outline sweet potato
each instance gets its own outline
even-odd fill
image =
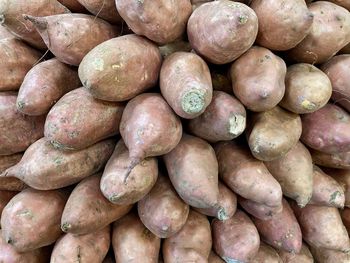
[[[18,112],[16,108],[16,102],[17,94],[13,92],[1,92],[0,97],[0,155],[10,155],[16,153],[22,152],[28,148],[31,144],[43,136],[45,116],[26,116]]]
[[[344,253],[344,252],[331,249],[320,248],[314,247],[310,248],[316,262],[319,263],[336,263],[334,262],[341,263],[349,263],[350,261],[350,254],[348,253]]]
[[[65,204],[68,196],[65,192],[57,190],[47,191],[40,191],[28,188],[24,190],[11,199],[9,203],[4,207],[1,218],[2,237],[6,243],[10,244],[19,252],[25,252],[49,245],[55,242],[60,236],[62,234],[59,223],[63,210]]]
[[[269,110],[276,106],[283,98],[285,91],[285,85],[284,81],[287,69],[284,61],[267,49],[262,47],[254,46],[233,63],[230,69],[230,76],[232,80],[232,86],[235,96],[249,109],[257,112]]]
[[[59,2],[73,12],[79,13],[83,13],[87,11],[86,10],[78,1],[79,0],[58,0],[58,2]]]
[[[255,12],[258,18],[259,25],[259,29],[256,43],[261,46],[265,47],[272,50],[287,50],[293,48],[305,38],[308,34],[310,32],[313,21],[313,14],[308,9],[304,0],[297,0],[282,2],[271,0],[253,0],[250,6]]]
[[[275,215],[281,212],[283,208],[282,203],[278,205],[274,206],[270,206],[260,203],[241,197],[238,197],[238,202],[243,209],[248,213],[253,216],[262,220],[266,220],[270,219]]]
[[[163,96],[168,103],[172,108],[181,118],[192,119],[202,114],[211,102],[213,89],[209,68],[203,59],[199,56],[193,53],[185,52],[175,52],[175,53],[167,57],[162,65],[160,75],[160,89]]]
[[[295,113],[300,114],[311,113],[323,107],[330,99],[332,92],[332,87],[331,82],[327,75],[313,65],[304,63],[298,63],[300,64],[295,64],[288,67],[285,81],[286,85],[286,89],[285,94],[280,104],[284,108]]]
[[[312,255],[310,251],[307,246],[303,243],[301,249],[299,253],[292,253],[285,251],[281,250],[277,250],[278,253],[283,263],[314,263],[314,260]]]
[[[263,161],[271,161],[282,157],[296,145],[302,133],[302,123],[299,115],[289,112],[277,106],[268,111],[252,114],[249,127],[247,127],[246,134],[249,146],[254,157]]]
[[[79,67],[79,76],[85,88],[95,97],[103,100],[112,101],[123,101],[128,100],[156,85],[158,78],[161,65],[161,56],[158,47],[150,41],[140,36],[132,34],[111,39],[102,43],[91,50],[83,59]]]
[[[298,205],[302,207],[306,205],[312,197],[313,189],[313,166],[311,157],[309,152],[305,146],[302,143],[298,142],[289,152],[282,157],[273,161],[265,162],[266,166],[271,173],[280,184],[282,188],[283,194],[297,201]]]
[[[23,190],[26,186],[22,181],[16,178],[10,178],[0,177],[0,191],[19,191]],[[4,172],[4,171],[12,166],[16,165],[21,159],[23,155],[23,153],[16,153],[18,154],[0,156],[0,174]]]
[[[19,111],[27,115],[42,115],[48,113],[50,109],[56,102],[59,99],[66,93],[81,86],[77,71],[54,58],[36,65],[27,73],[20,87],[16,104]]]
[[[88,91],[84,88],[78,88],[64,95],[51,109],[47,116],[45,124],[45,137],[52,143],[55,148],[62,150],[78,150],[86,148],[103,139],[119,134],[119,125],[124,107],[124,105],[120,103],[105,102],[100,100],[94,99]]]
[[[8,38],[15,38],[15,36],[5,27],[1,25],[0,26],[0,40]]]
[[[121,206],[110,203],[102,194],[99,189],[101,174],[96,174],[83,180],[75,187],[68,200],[64,209],[61,220],[61,228],[64,232],[79,235],[87,234],[101,229],[120,218],[129,212],[132,207],[131,205],[121,205]]]
[[[180,39],[173,42],[160,46],[159,45],[159,50],[161,54],[162,57],[165,58],[170,55],[174,53],[179,51],[186,52],[190,52],[192,48],[189,42],[188,42]]]
[[[114,37],[119,33],[118,29],[114,27],[107,22],[91,15],[81,14],[68,14],[54,15],[41,17],[28,15],[23,15],[24,19],[31,22],[36,29],[51,52],[62,62],[74,66],[78,66],[85,55],[92,49],[99,44]]]
[[[77,0],[80,4],[86,8],[89,12],[95,15],[95,16],[105,20],[111,23],[115,23],[122,22],[122,19],[119,14],[116,8],[116,1],[114,0]]]
[[[113,224],[113,234],[112,239],[113,249],[115,254],[115,258],[116,262],[124,262],[135,263],[139,262],[150,263],[158,263],[158,260],[160,248],[160,239],[153,234],[143,225],[141,221],[137,216],[131,213],[126,216],[120,219]]]
[[[283,262],[276,250],[274,249],[270,246],[262,242],[261,241],[259,250],[255,257],[250,261],[248,262],[251,263],[283,263]]]
[[[57,14],[70,13],[70,11],[56,0],[38,0],[34,1],[20,0],[3,0],[0,4],[0,23],[9,29],[17,36],[24,40],[35,47],[41,49],[45,49],[47,48],[45,44],[33,25],[28,21],[23,18],[22,14],[26,14],[36,16],[48,16]]]
[[[324,169],[324,171],[338,182],[342,187],[344,191],[345,197],[345,206],[350,207],[350,170],[330,169]]]
[[[214,91],[212,101],[206,109],[203,114],[189,121],[188,126],[190,132],[197,136],[210,142],[214,142],[227,140],[231,140],[242,134],[246,126],[246,111],[243,105],[234,97],[222,91]]]
[[[190,0],[177,0],[173,1],[163,0],[145,0],[139,1],[119,0],[115,2],[120,15],[125,21],[132,31],[139,35],[143,35],[154,41],[162,44],[171,42],[182,36],[185,30],[187,21],[192,11]]]
[[[295,61],[313,64],[323,63],[333,56],[347,44],[350,42],[350,15],[348,10],[333,3],[325,1],[317,1],[308,5],[309,10],[314,16],[313,22],[310,33],[295,47],[288,52],[289,56]]]
[[[184,134],[178,145],[169,153],[163,156],[170,179],[179,196],[188,204],[197,208],[210,208],[216,205],[219,197],[218,182],[218,163],[213,148],[205,141],[199,138],[190,135]]]
[[[0,176],[1,177],[15,177],[21,180],[34,189],[43,190],[49,190],[58,189],[76,183],[89,176],[99,171],[105,165],[112,154],[115,143],[113,139],[104,140],[80,151],[62,151],[55,149],[44,137],[31,145],[24,154],[20,162],[4,171]]]
[[[349,234],[350,232],[350,208],[345,208],[344,210],[340,211],[341,215],[342,221],[348,232]]]
[[[0,217],[1,219],[1,214],[4,208],[8,203],[18,192],[16,191],[6,191],[0,190]]]
[[[171,237],[164,240],[162,249],[164,261],[165,263],[194,262],[203,263],[208,261],[208,258],[211,251],[212,243],[212,239],[210,225],[208,219],[203,215],[190,209],[190,211],[188,218],[185,225],[181,230]]]
[[[258,32],[258,20],[254,11],[247,6],[241,3],[225,0],[206,3],[195,9],[189,19],[187,27],[187,32],[189,41],[194,50],[209,61],[216,64],[225,64],[233,61],[249,49],[253,44]]]
[[[225,263],[225,261],[220,258],[214,251],[211,251],[208,259],[208,263]]]
[[[302,142],[308,146],[316,150],[331,154],[350,151],[350,114],[338,106],[329,103],[324,107],[312,113],[303,115],[301,116],[303,129],[301,137]]]
[[[350,169],[350,151],[348,152],[342,152],[332,153],[330,154],[315,150],[310,148],[310,152],[312,156],[313,162],[318,165],[320,165],[325,167],[343,169]]]
[[[110,225],[100,230],[86,235],[75,236],[69,233],[62,236],[56,243],[52,252],[50,262],[54,263],[58,263],[77,262],[82,262],[101,263],[105,257],[109,249],[110,245]]]
[[[213,243],[213,248],[216,253],[226,262],[247,262],[251,260],[255,257],[258,252],[260,244],[260,240],[258,232],[252,221],[250,219],[244,212],[238,210],[233,217],[227,220],[223,221],[216,219],[213,220],[211,225],[212,229]]]
[[[181,200],[172,185],[168,177],[160,175],[155,185],[149,193],[142,199],[138,203],[138,213],[141,220],[146,227],[155,235],[161,238],[167,238],[177,233],[185,224],[189,213],[189,206]]]

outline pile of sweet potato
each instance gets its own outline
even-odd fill
[[[225,0],[0,0],[0,263],[211,263],[350,263],[350,75],[350,1],[258,0],[235,1]]]

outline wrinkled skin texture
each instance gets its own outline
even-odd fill
[[[254,46],[233,63],[230,69],[230,74],[232,81],[232,86],[235,96],[249,109],[253,111],[258,112],[269,110],[276,106],[282,99],[285,92],[285,85],[284,81],[287,69],[284,61],[267,49],[262,47]]]
[[[238,201],[241,207],[248,213],[253,216],[262,220],[266,220],[270,219],[277,214],[281,212],[283,208],[282,203],[278,205],[274,206],[271,206],[265,205],[261,203],[255,202],[251,200],[243,198],[244,197],[239,197]]]
[[[0,177],[15,177],[21,180],[31,187],[38,190],[50,190],[62,188],[74,184],[91,175],[99,171],[106,163],[112,154],[115,143],[114,139],[105,140],[95,144],[85,149],[77,151],[62,151],[55,149],[44,137],[34,143],[27,149],[19,163],[11,167],[4,172]]]
[[[346,263],[350,262],[350,254],[335,250],[322,248],[310,247],[310,249],[316,262],[319,263],[336,263],[334,262],[341,263]]]
[[[58,0],[58,2],[59,2],[65,6],[70,10],[73,12],[80,13],[85,13],[86,11],[86,9],[77,1],[79,0]]]
[[[324,169],[325,172],[330,176],[336,180],[342,187],[344,191],[345,195],[345,206],[350,207],[350,170],[330,169]]]
[[[139,35],[143,35],[156,42],[162,44],[169,43],[180,37],[185,32],[187,21],[192,11],[190,0],[144,0],[140,1],[116,0],[116,5],[120,15],[125,21],[132,31]]]
[[[26,186],[22,181],[16,178],[12,178],[0,177],[0,190],[11,191],[19,191],[23,190]],[[18,154],[0,156],[0,174],[4,172],[4,171],[12,166],[16,165],[21,159],[23,155],[23,153],[16,153]]]
[[[117,23],[122,22],[122,20],[116,8],[115,0],[77,0],[80,4],[86,8],[89,12],[97,16],[98,17],[103,19],[113,24]]]
[[[19,111],[27,115],[42,115],[48,113],[51,107],[66,93],[81,86],[81,84],[76,70],[66,65],[54,58],[36,65],[26,75],[20,87],[16,104]]]
[[[259,250],[255,257],[250,261],[248,262],[251,263],[283,263],[283,262],[276,250],[274,249],[270,246],[262,242],[261,241]]]
[[[282,2],[273,0],[253,0],[250,6],[255,12],[258,18],[259,24],[259,30],[256,42],[260,45],[272,50],[287,50],[293,48],[305,38],[310,31],[313,20],[313,14],[308,9],[304,0],[291,0]]]
[[[0,216],[4,208],[7,204],[18,192],[16,191],[6,191],[0,190]]]
[[[188,126],[190,132],[197,136],[210,142],[214,142],[227,140],[231,140],[242,134],[246,126],[246,111],[243,105],[234,97],[222,91],[214,91],[212,101],[206,109],[203,114],[189,121]]]
[[[310,152],[312,156],[313,162],[318,165],[324,166],[325,167],[343,169],[350,169],[350,151],[348,152],[336,153],[330,154],[315,150],[314,150],[310,148]]]
[[[185,225],[181,230],[171,237],[164,240],[162,249],[164,261],[164,263],[170,263],[193,262],[203,263],[208,262],[208,258],[211,251],[212,243],[212,239],[210,225],[208,219],[203,215],[195,211],[191,210]]]
[[[282,157],[296,145],[302,133],[302,123],[299,115],[287,111],[277,106],[268,111],[252,114],[249,127],[247,127],[246,134],[249,146],[254,157],[263,161],[271,161]]]
[[[52,143],[55,148],[62,150],[78,150],[83,149],[99,141],[119,133],[119,125],[124,108],[124,104],[101,101],[94,99],[88,91],[84,88],[78,88],[64,95],[51,109],[47,116],[45,124],[45,137]]]
[[[0,155],[9,155],[25,151],[31,144],[40,138],[43,137],[44,129],[45,116],[40,116],[36,117],[28,116],[24,115],[17,111],[16,106],[16,100],[17,94],[13,92],[0,92]]]
[[[163,157],[170,179],[179,196],[188,204],[197,208],[209,208],[215,206],[217,203],[219,195],[218,184],[218,163],[213,148],[205,141],[199,138],[185,134],[184,134],[178,145],[169,153]]]
[[[115,205],[108,201],[102,194],[99,187],[101,175],[100,174],[96,174],[89,177],[80,182],[74,189],[69,198],[63,212],[61,220],[61,227],[64,232],[79,235],[88,234],[101,229],[120,218],[129,212],[132,207],[131,205],[122,205],[124,206]]]
[[[217,64],[223,64],[230,63],[250,48],[254,42],[258,32],[258,20],[256,15],[252,9],[245,5],[240,3],[226,0],[222,0],[206,3],[194,10],[188,22],[187,31],[189,41],[196,52],[212,63]]]
[[[79,66],[79,76],[85,88],[95,97],[103,100],[112,101],[123,101],[128,100],[156,85],[158,78],[161,65],[161,56],[157,46],[145,38],[132,34],[111,39],[97,46],[86,55]]]
[[[300,251],[298,254],[292,253],[290,253],[286,251],[281,250],[277,250],[278,253],[283,263],[314,263],[314,260],[312,255],[307,246],[303,243]]]
[[[8,38],[15,38],[15,36],[5,27],[1,25],[0,26],[0,40]]]
[[[340,211],[342,220],[344,225],[346,228],[349,234],[350,230],[350,209],[348,208],[343,209],[345,210]]]
[[[160,239],[153,234],[144,226],[139,218],[131,213],[126,216],[120,219],[113,224],[113,230],[112,243],[116,262],[121,262],[136,263],[140,262],[149,263],[158,263],[158,259],[160,248]]]
[[[2,213],[1,219],[2,237],[6,243],[13,245],[17,252],[27,252],[54,243],[62,233],[60,226],[60,220],[68,195],[57,190],[51,191],[40,191],[28,188],[18,194],[7,204]]]
[[[203,113],[210,103],[212,99],[213,88],[209,69],[204,60],[196,54],[187,52],[175,52],[175,53],[167,57],[162,65],[160,75],[160,89],[163,96],[168,103],[172,108],[181,118],[192,119]]]
[[[350,152],[350,114],[338,106],[329,103],[324,107],[319,110],[309,114],[301,115],[303,130],[301,137],[301,141],[308,146],[316,150],[329,154],[346,152]]]
[[[332,92],[332,87],[330,79],[320,70],[311,64],[301,63],[299,64],[295,64],[288,67],[285,81],[286,85],[286,89],[285,94],[280,104],[284,108],[295,113],[300,114],[311,113],[323,107],[330,99]]]
[[[189,206],[181,200],[172,185],[168,177],[161,175],[158,179],[156,184],[146,196],[138,202],[138,213],[141,220],[146,227],[155,235],[161,238],[167,238],[177,233],[185,224],[189,213]]]
[[[24,78],[28,71],[32,68],[35,63],[39,61],[41,55],[40,53],[23,42],[15,38],[8,38],[0,40],[0,58],[2,62],[0,65],[0,71],[2,72],[2,76],[0,80],[0,91],[13,90],[18,90]]]

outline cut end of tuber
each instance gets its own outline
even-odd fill
[[[62,231],[66,233],[67,232],[71,229],[71,224],[70,224],[66,222],[67,223],[63,223],[61,226]]]
[[[246,123],[246,119],[244,116],[240,115],[233,115],[233,116],[229,118],[229,133],[234,136],[238,136],[243,133],[244,129],[245,131]]]
[[[224,208],[222,207],[220,207],[217,214],[217,218],[222,221],[229,219],[229,217],[226,212]]]
[[[38,31],[43,31],[47,29],[47,23],[45,18],[41,17],[37,17],[29,15],[23,14],[23,17],[24,19],[29,21],[32,22],[36,29],[40,30]]]
[[[182,107],[183,111],[189,114],[195,114],[201,112],[205,106],[205,101],[204,94],[201,90],[193,89],[185,94],[182,98]]]

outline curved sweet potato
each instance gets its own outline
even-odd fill
[[[78,1],[79,0],[56,0],[73,12],[79,13],[83,13],[87,11],[86,10]]]
[[[9,177],[9,178],[4,177],[0,177],[0,191],[19,191],[23,190],[26,186],[22,181],[16,178]],[[17,164],[21,159],[23,155],[23,153],[16,153],[18,154],[0,156],[0,174],[4,172],[7,169]]]
[[[89,12],[93,14],[97,17],[101,18],[111,23],[117,23],[122,22],[122,19],[119,14],[116,8],[116,1],[114,0],[77,0],[80,4],[86,8]]]
[[[214,251],[211,251],[208,259],[208,263],[225,263],[225,261],[220,258]]]
[[[345,195],[345,206],[350,207],[350,170],[330,169],[324,169],[325,172],[330,176],[336,180],[342,187],[344,191]]]
[[[1,25],[0,26],[0,40],[8,38],[15,38],[15,36],[5,27]]]
[[[256,255],[249,263],[283,263],[283,262],[276,250],[270,246],[262,242],[260,242],[260,247],[258,252]]]
[[[310,251],[307,246],[303,243],[300,252],[296,254],[297,253],[292,253],[285,251],[281,250],[277,250],[278,253],[283,263],[314,263],[314,260],[312,255]]]
[[[246,199],[242,197],[238,197],[238,202],[243,209],[248,213],[253,216],[262,220],[267,220],[273,218],[273,216],[281,212],[283,208],[282,203],[282,201],[280,205],[272,206],[270,206],[247,199]]]
[[[1,218],[1,214],[4,208],[13,197],[17,194],[19,193],[16,191],[8,191],[0,190],[0,216]]]
[[[316,262],[319,263],[336,263],[334,262],[341,263],[346,263],[350,262],[350,254],[344,252],[331,249],[320,248],[314,247],[310,247],[310,249],[313,255]]]
[[[345,210],[340,211],[341,216],[342,220],[342,221],[348,232],[349,234],[350,230],[350,209],[348,208],[343,209]]]
[[[318,165],[331,168],[346,169],[350,169],[350,151],[348,152],[327,153],[315,150],[310,148],[310,152],[312,156],[313,162]]]

